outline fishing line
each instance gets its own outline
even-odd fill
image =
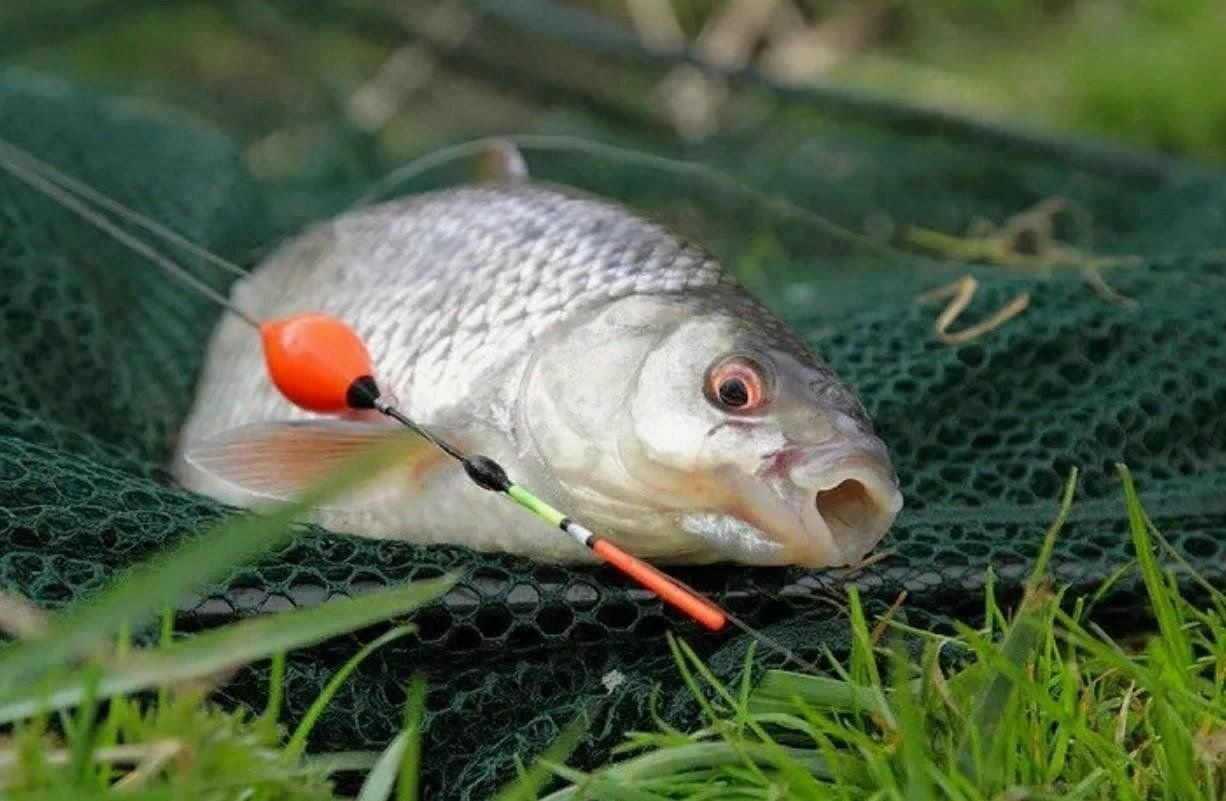
[[[116,226],[70,193],[76,181],[59,186],[28,165],[38,163],[16,146],[6,142],[0,152],[0,167],[145,257],[240,318],[258,332],[264,345],[266,366],[275,386],[294,404],[309,411],[327,413],[373,409],[402,424],[462,464],[468,477],[481,488],[502,494],[582,544],[610,565],[711,631],[721,631],[730,619],[722,609],[696,592],[584,527],[513,481],[495,460],[480,454],[465,454],[392,406],[380,393],[368,351],[358,335],[341,320],[322,314],[307,313],[260,322],[168,258]],[[157,225],[149,230],[162,234]]]
[[[919,263],[942,265],[939,261],[925,255],[904,251],[846,228],[781,196],[760,190],[712,166],[699,162],[661,156],[629,148],[562,134],[508,134],[470,140],[435,150],[416,158],[377,181],[373,189],[361,196],[352,206],[361,206],[379,199],[383,193],[436,167],[457,159],[484,153],[501,143],[509,142],[524,150],[579,152],[624,163],[634,163],[678,175],[690,176],[732,191],[781,216],[798,219],[813,228],[857,247],[897,259],[909,259]]]
[[[202,294],[238,316],[258,329],[261,324],[220,293],[171,260],[89,208],[66,190],[17,161],[6,155],[15,150],[19,154],[24,152],[7,143],[0,140],[0,165],[13,176],[36,189],[133,250],[151,260]]]
[[[826,672],[812,662],[801,657],[793,650],[782,644],[778,640],[751,626],[743,620],[729,611],[721,608],[724,615],[729,623],[759,642],[790,660],[814,675],[819,675]],[[672,581],[684,589],[697,595],[697,591],[678,579],[670,577]]]
[[[287,356],[277,346],[277,330],[290,328],[301,335],[303,327],[320,326],[325,338],[339,338],[342,352],[346,346],[361,366],[354,379],[318,353],[310,353],[314,367],[326,369],[332,381],[344,380],[344,408],[372,409],[392,418],[461,464],[469,478],[481,488],[503,494],[544,521],[562,530],[614,568],[713,632],[721,630],[728,623],[809,672],[820,673],[824,671],[783,644],[705,598],[699,591],[615,546],[513,482],[498,462],[479,454],[466,454],[395,408],[380,395],[361,342],[347,325],[323,315],[304,315],[261,323],[177,264],[90,209],[72,193],[88,199],[147,230],[236,275],[245,277],[248,272],[161,224],[74,179],[0,137],[0,166],[138,253],[153,261],[257,330],[264,340],[269,370],[278,388],[294,403],[313,411],[340,411],[335,396],[322,405],[317,397],[306,397],[295,379],[304,377],[291,369],[288,376],[279,369],[276,356]],[[433,152],[409,165],[416,174],[452,159],[487,151],[497,140],[481,139]],[[631,153],[635,152],[576,140],[587,149]],[[542,145],[569,137],[515,137],[517,145],[529,138]],[[291,364],[301,369],[301,354],[289,354]],[[700,170],[721,174],[703,165],[691,165]],[[403,169],[396,174],[398,180],[408,180]],[[308,378],[319,378],[318,371],[308,371]],[[652,162],[659,157],[635,154]]]
[[[0,137],[0,156],[6,154],[10,167],[16,161],[24,161],[36,168],[46,178],[77,194],[86,198],[147,230],[181,247],[232,274],[243,278],[248,274],[244,269],[201,246],[164,225],[74,179],[57,168]]]

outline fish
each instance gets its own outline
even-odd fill
[[[505,466],[517,482],[634,555],[659,564],[836,567],[859,563],[887,535],[904,503],[890,455],[857,393],[703,247],[622,204],[578,189],[534,180],[517,169],[500,180],[465,183],[353,209],[308,227],[281,245],[230,288],[230,302],[261,320],[313,310],[345,319],[368,345],[380,390],[409,416],[467,451],[487,454]],[[258,343],[243,320],[226,314],[211,333],[189,413],[179,433],[170,472],[181,487],[231,506],[257,508],[292,497],[346,458],[402,430],[377,412],[319,416],[291,406],[267,380]],[[592,551],[497,495],[476,490],[457,464],[425,441],[372,485],[311,511],[310,520],[329,530],[355,536],[514,554],[547,563],[590,563]]]

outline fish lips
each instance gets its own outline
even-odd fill
[[[768,457],[755,475],[729,471],[723,475],[737,501],[721,509],[681,516],[682,528],[728,558],[749,565],[793,565],[811,568],[848,566],[861,561],[887,534],[904,503],[894,472],[883,446],[854,448],[786,448]]]

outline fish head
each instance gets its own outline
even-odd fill
[[[790,330],[743,293],[625,298],[573,325],[543,346],[525,384],[524,423],[541,463],[547,465],[575,510],[639,555],[677,563],[729,561],[758,565],[840,566],[858,562],[884,537],[901,509],[902,498],[888,451],[855,393],[807,351]]]

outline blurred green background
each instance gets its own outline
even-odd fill
[[[557,81],[635,99],[677,132],[696,140],[719,133],[722,110],[719,89],[680,66],[664,83],[601,86],[599,69],[560,57],[501,49],[487,18],[537,14],[560,32],[601,20],[622,26],[651,50],[686,48],[705,60],[733,68],[751,67],[785,84],[850,89],[1015,125],[1092,136],[1205,160],[1226,161],[1226,4],[1218,0],[859,0],[596,0],[565,2],[414,0],[155,2],[148,0],[11,0],[0,8],[0,62],[80,76],[134,93],[168,98],[248,137],[250,161],[257,172],[275,173],[301,166],[331,134],[324,122],[341,116],[384,155],[394,157],[437,142],[440,131],[527,128],[552,109],[532,103],[531,92],[493,92],[489,83],[520,63]]]

